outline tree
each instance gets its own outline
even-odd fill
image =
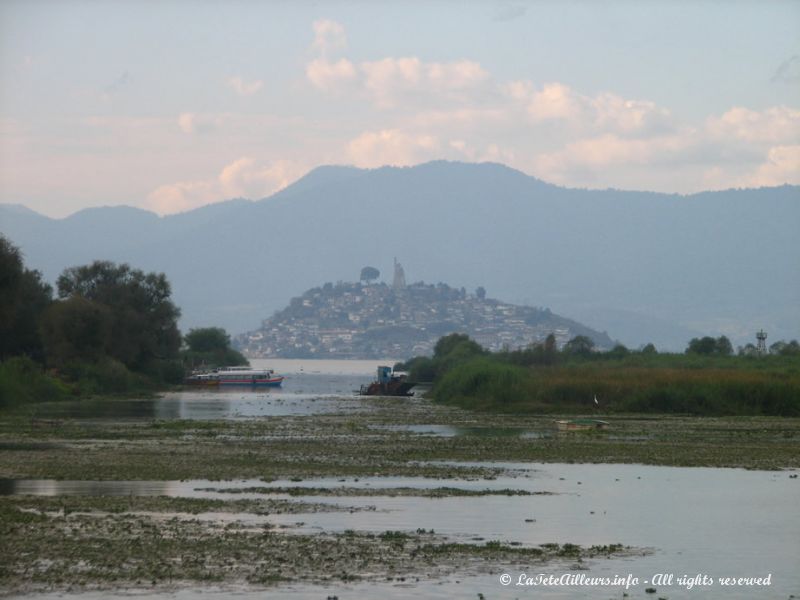
[[[39,334],[39,318],[52,301],[52,287],[42,280],[40,271],[25,269],[20,250],[0,234],[0,359],[16,355],[27,355],[41,362],[44,360],[41,338]]]
[[[730,356],[733,352],[733,347],[730,341],[725,335],[715,339],[709,336],[705,336],[701,338],[694,338],[690,341],[686,351],[687,354]]]
[[[758,351],[755,345],[751,343],[749,343],[744,346],[738,348],[738,356],[758,356]]]
[[[217,350],[225,350],[230,348],[230,337],[224,329],[216,327],[210,327],[208,328],[193,328],[185,335],[184,340],[190,351],[197,352],[211,352]]]
[[[705,336],[704,337],[691,339],[686,350],[686,354],[694,354],[709,355],[714,354],[716,347],[716,341],[713,337]]]
[[[729,339],[725,336],[720,336],[715,342],[715,354],[722,356],[729,356],[733,354],[733,347]]]
[[[360,275],[360,281],[364,281],[368,283],[379,278],[380,276],[380,270],[370,266],[366,266],[362,268]]]
[[[622,344],[616,344],[607,354],[608,358],[620,359],[624,358],[630,354],[630,352],[628,348]]]
[[[247,359],[240,353],[232,348],[230,342],[230,337],[224,329],[215,327],[192,329],[183,339],[188,348],[183,353],[184,363],[194,366],[201,364],[220,366],[248,365]]]
[[[41,331],[48,365],[61,368],[73,361],[96,362],[108,354],[111,346],[111,334],[113,318],[112,311],[106,306],[80,296],[74,296],[62,301],[53,303],[43,314],[41,322]]]
[[[567,342],[564,346],[563,351],[568,354],[587,356],[593,351],[595,345],[593,340],[587,336],[582,335],[578,335]]]
[[[658,354],[657,350],[654,344],[652,343],[648,343],[641,349],[641,353],[645,355],[653,355]]]
[[[800,356],[800,343],[796,340],[792,340],[784,345],[780,351],[780,355],[785,356]]]
[[[66,269],[57,280],[58,296],[62,299],[80,297],[107,307],[111,314],[110,344],[107,353],[133,370],[141,370],[154,360],[176,358],[182,338],[176,326],[180,311],[170,300],[171,290],[170,284],[163,273],[145,273],[126,264],[118,265],[108,261],[96,261],[89,265]]]
[[[480,345],[465,334],[454,333],[443,337],[438,340],[434,348],[434,358],[442,358],[457,353],[462,356],[485,354],[486,351]]]
[[[485,299],[486,295],[486,291],[484,287],[480,286],[476,288],[476,292],[475,292],[478,299],[483,300]]]

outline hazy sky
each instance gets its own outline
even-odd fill
[[[685,192],[733,187],[800,183],[800,1],[437,2],[145,1],[1,0],[0,5],[0,202],[18,203],[57,217],[92,205],[130,204],[169,214],[230,197],[264,198],[320,164],[408,165],[435,159],[501,162],[548,181],[568,186]]]

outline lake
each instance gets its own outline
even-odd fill
[[[619,464],[547,464],[531,462],[486,463],[508,474],[492,479],[432,479],[421,477],[331,477],[300,480],[168,481],[108,481],[0,480],[0,494],[161,496],[229,499],[273,497],[330,504],[357,510],[292,514],[201,514],[193,518],[270,522],[290,533],[415,531],[429,528],[455,542],[480,544],[493,540],[532,546],[553,542],[589,545],[619,543],[637,549],[629,557],[546,564],[498,564],[492,573],[464,573],[435,580],[317,585],[307,581],[268,590],[236,587],[234,596],[248,600],[268,597],[316,600],[332,595],[344,599],[454,598],[529,598],[621,598],[626,590],[630,598],[787,598],[800,592],[800,484],[796,471],[764,471],[717,468],[688,468]],[[115,403],[123,418],[194,419],[244,419],[337,413],[362,414],[366,407],[352,392],[371,379],[378,364],[394,364],[388,361],[253,361],[255,366],[266,366],[288,376],[283,388],[272,390],[193,390],[171,393],[155,399]],[[486,436],[529,436],[546,442],[552,432],[425,424],[388,426],[413,436],[469,436],[478,444]],[[639,583],[631,587],[570,586],[528,587],[515,585],[521,575],[636,577]],[[228,598],[232,589],[190,587],[156,595],[143,591],[83,592],[81,598],[137,598],[170,597],[178,599]],[[533,495],[490,495],[442,497],[367,495],[368,490],[402,488],[430,489],[444,486],[474,491],[507,489],[529,492]],[[770,576],[769,587],[721,586],[719,577],[763,577]],[[103,408],[74,404],[63,414],[84,418],[104,418]],[[348,496],[302,494],[302,488],[357,488]],[[713,577],[715,585],[690,587],[680,577]],[[42,599],[70,598],[74,595],[63,592],[26,595]],[[255,487],[260,490],[231,495],[230,489]],[[295,495],[269,491],[277,488],[299,488]],[[673,575],[673,582],[653,581],[658,574]],[[504,587],[499,577],[509,574],[512,583]]]

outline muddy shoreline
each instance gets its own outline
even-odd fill
[[[484,485],[499,478],[519,475],[496,462],[619,463],[774,470],[800,467],[800,420],[776,418],[613,417],[609,431],[559,435],[553,429],[553,417],[479,414],[436,405],[426,400],[364,399],[355,412],[349,397],[347,411],[232,420],[67,418],[47,419],[26,413],[0,416],[0,478],[119,481],[163,481],[200,479],[218,482],[206,487],[219,497],[17,495],[0,496],[0,591],[7,593],[104,589],[171,589],[202,585],[279,586],[297,582],[429,580],[457,574],[491,573],[504,563],[522,568],[561,561],[573,567],[600,557],[618,557],[649,552],[645,547],[623,547],[613,538],[598,546],[577,547],[566,538],[538,545],[521,545],[501,539],[457,540],[426,529],[366,533],[359,531],[309,533],[269,522],[270,516],[371,510],[368,499],[415,497],[433,502],[487,496],[521,499],[551,492]],[[425,478],[431,485],[414,486],[302,485],[311,478],[336,478],[354,483],[365,477]],[[253,479],[264,483],[241,489],[228,484],[233,479]],[[361,497],[362,503],[348,506],[349,497]]]

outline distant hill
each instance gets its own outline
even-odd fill
[[[0,230],[23,249],[28,264],[53,281],[63,268],[100,258],[128,262],[142,269],[164,271],[173,284],[175,300],[183,309],[182,327],[220,325],[235,333],[252,330],[265,318],[320,281],[353,280],[365,264],[388,271],[395,256],[403,262],[410,280],[442,281],[471,290],[483,285],[491,296],[522,305],[545,306],[612,334],[630,347],[653,341],[660,348],[683,349],[691,336],[727,334],[735,344],[748,341],[761,326],[775,339],[800,337],[800,190],[794,186],[704,193],[686,196],[612,190],[577,190],[553,186],[501,165],[434,162],[413,167],[364,170],[347,167],[321,167],[272,197],[255,202],[236,200],[162,218],[142,210],[123,207],[88,209],[59,221],[17,208],[0,207]]]
[[[542,341],[552,332],[560,346],[577,335],[591,336],[598,348],[611,348],[613,342],[605,332],[601,333],[544,309],[513,305],[467,293],[464,288],[456,289],[442,283],[431,285],[420,283],[400,287],[378,284],[340,283],[314,288],[291,300],[290,305],[265,321],[260,329],[236,337],[236,346],[250,357],[317,358],[404,358],[420,355],[431,355],[438,338],[451,333],[466,333],[487,349],[497,351],[506,347],[515,349]]]

